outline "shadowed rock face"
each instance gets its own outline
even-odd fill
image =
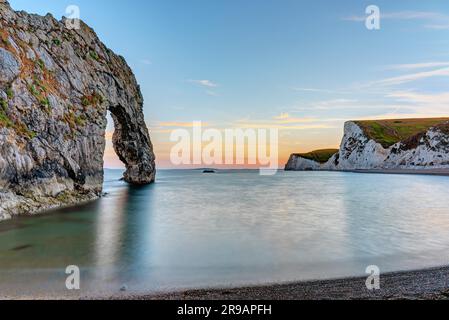
[[[127,182],[140,185],[153,182],[155,178],[155,169],[153,149],[143,115],[143,98],[133,73],[123,58],[116,55],[100,41],[94,31],[82,22],[79,30],[68,30],[64,21],[59,22],[50,15],[44,17],[13,11],[5,0],[0,0],[0,220],[15,214],[31,213],[65,205],[69,205],[94,199],[101,195],[103,179],[103,158],[105,146],[106,114],[110,110],[115,126],[113,141],[115,151],[127,168],[124,178]]]

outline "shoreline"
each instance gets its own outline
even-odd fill
[[[285,172],[336,172],[349,173],[372,174],[380,174],[403,175],[415,175],[438,176],[449,176],[449,169],[441,168],[436,169],[364,169],[342,170],[326,170],[322,169],[316,170],[282,170]]]
[[[420,175],[443,176],[449,176],[449,169],[360,169],[356,170],[352,170],[342,171],[343,172],[362,173],[369,174],[384,174],[407,175]]]
[[[418,270],[393,272],[380,275],[380,290],[369,291],[365,284],[367,277],[355,277],[297,282],[236,287],[226,286],[214,288],[192,289],[185,289],[145,293],[118,292],[114,293],[106,292],[90,295],[69,295],[37,294],[39,295],[0,294],[0,300],[100,300],[173,301],[213,301],[217,300],[232,301],[240,301],[245,300],[254,301],[273,300],[278,301],[287,300],[306,300],[310,301],[331,300],[449,300],[449,265],[440,267]]]
[[[380,276],[380,290],[370,291],[365,287],[366,277],[357,277],[329,280],[308,281],[285,284],[277,284],[229,288],[201,289],[185,290],[176,292],[160,293],[144,295],[114,296],[107,299],[148,300],[184,300],[188,301],[197,300],[355,300],[414,300],[418,299],[435,300],[449,300],[449,266],[444,266],[424,270],[406,271],[387,273]]]

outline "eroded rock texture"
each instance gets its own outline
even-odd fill
[[[449,169],[449,122],[444,122],[433,127],[424,132],[420,133],[386,148],[374,140],[369,138],[360,126],[354,121],[345,122],[344,134],[339,152],[330,158],[328,162],[322,164],[302,158],[296,155],[291,156],[286,166],[286,170],[295,170],[299,171],[312,170],[386,170],[390,169],[415,170],[444,169]]]
[[[153,182],[155,177],[154,153],[142,111],[143,99],[139,87],[131,70],[123,58],[116,55],[100,41],[93,30],[82,22],[80,30],[69,30],[63,21],[57,21],[50,14],[44,17],[13,11],[5,0],[0,0],[0,203],[0,220],[8,218],[15,214],[27,214],[65,205],[69,205],[94,199],[101,195],[103,179],[103,159],[105,144],[106,114],[110,111],[115,124],[113,141],[116,152],[127,168],[124,178],[128,183],[145,184]]]
[[[285,167],[286,172],[287,171],[310,171],[321,170],[322,166],[319,162],[308,159],[306,159],[297,154],[292,154],[289,159]]]

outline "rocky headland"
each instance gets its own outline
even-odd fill
[[[294,171],[313,170],[339,170],[343,171],[366,170],[401,170],[409,172],[413,170],[440,170],[449,169],[449,118],[431,118],[429,119],[403,119],[360,121],[350,121],[345,123],[343,139],[339,150],[320,150],[306,154],[293,154],[286,165],[285,169]],[[318,154],[322,155],[319,160],[315,159],[311,155]]]
[[[58,207],[71,205],[95,199],[101,196],[103,180],[103,158],[105,147],[106,116],[109,110],[114,122],[115,128],[113,136],[114,149],[122,162],[126,165],[124,180],[130,183],[139,185],[151,183],[155,178],[155,159],[152,145],[143,114],[143,98],[135,76],[123,57],[116,55],[101,42],[93,30],[81,21],[79,29],[67,28],[65,19],[58,21],[49,14],[45,17],[12,10],[7,0],[0,0],[0,220],[19,214],[30,214]]]

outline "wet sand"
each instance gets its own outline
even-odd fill
[[[285,284],[226,289],[193,290],[169,293],[165,293],[140,296],[129,296],[125,299],[146,300],[339,300],[368,299],[381,300],[412,299],[445,300],[449,299],[449,266],[423,270],[391,273],[381,276],[380,282],[381,290],[369,291],[365,284],[366,278],[353,278]],[[113,299],[122,299],[125,297],[113,297]]]
[[[73,292],[73,295],[44,293],[29,295],[22,295],[19,290],[14,294],[10,293],[3,296],[0,291],[0,300],[181,300],[185,301],[208,300],[449,300],[449,266],[422,270],[387,273],[380,276],[380,290],[369,291],[366,287],[366,277],[359,277],[329,280],[312,281],[281,284],[274,284],[255,286],[200,289],[142,294],[134,294],[125,290],[121,291],[97,293],[93,296],[89,295],[81,295],[77,292]]]

